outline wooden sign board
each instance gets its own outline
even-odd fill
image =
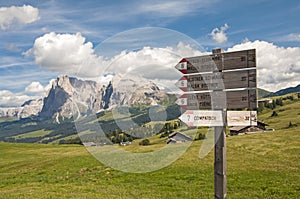
[[[217,54],[192,57],[182,59],[175,67],[177,69],[184,74],[202,73],[209,72],[224,70],[228,70],[248,68],[256,67],[256,54],[255,49],[251,49],[253,50],[248,50],[232,52],[221,53]]]
[[[230,126],[257,126],[257,112],[255,111],[227,111],[227,125]]]
[[[223,126],[224,124],[223,116],[222,115],[222,111],[218,111],[206,110],[208,111],[202,110],[188,110],[179,117],[179,119],[189,126],[206,126],[210,127],[217,126]]]
[[[218,91],[199,93],[188,93],[181,96],[176,102],[179,105],[186,110],[192,110],[223,109],[239,109],[248,108],[257,109],[257,93],[255,88],[251,90],[246,90],[224,91]]]
[[[255,68],[250,70],[233,71],[227,72],[221,72],[201,74],[185,76],[182,77],[176,84],[181,90],[186,91],[195,91],[216,90],[225,89],[248,88],[256,88],[256,72]]]

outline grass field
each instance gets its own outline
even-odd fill
[[[211,152],[203,159],[198,158],[199,149],[203,141],[195,141],[185,154],[168,167],[153,172],[138,174],[126,173],[112,169],[103,165],[87,152],[83,146],[71,145],[49,145],[0,143],[0,198],[131,198],[213,198],[213,152]],[[300,131],[294,128],[272,132],[231,137],[227,137],[227,192],[228,198],[300,198]]]
[[[163,169],[151,172],[138,174],[119,171],[104,165],[97,160],[82,145],[30,144],[0,143],[0,198],[107,198],[111,199],[118,198],[157,199],[180,198],[213,198],[214,171],[213,164],[213,150],[203,159],[199,159],[199,149],[204,141],[194,141],[188,149],[179,159]],[[246,199],[252,198],[263,199],[283,199],[287,198],[296,199],[300,197],[300,100],[291,101],[286,100],[283,106],[278,106],[273,110],[265,109],[258,118],[269,124],[275,131],[227,137],[227,198]],[[132,145],[123,147],[124,150],[140,153],[152,151],[163,146],[163,140],[156,136],[151,139],[152,146],[139,146],[137,139]],[[279,116],[271,117],[273,111],[277,112]],[[288,128],[290,121],[293,125]]]

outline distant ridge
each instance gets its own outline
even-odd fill
[[[258,93],[258,99],[264,98],[265,97],[271,94],[272,94],[272,92],[262,89],[259,88],[257,89]]]
[[[279,90],[279,91],[272,93],[271,93],[265,97],[281,96],[287,94],[296,92],[300,92],[300,83],[299,85],[295,87],[291,87]]]

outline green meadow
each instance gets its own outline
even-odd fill
[[[214,185],[213,150],[205,158],[199,158],[199,153],[203,140],[193,142],[186,152],[176,161],[166,167],[156,171],[145,173],[126,173],[109,167],[96,160],[87,150],[84,146],[78,145],[39,144],[0,143],[0,198],[101,198],[118,199],[135,198],[139,199],[174,198],[213,198],[214,192]],[[289,198],[293,199],[300,198],[300,100],[285,100],[283,106],[277,106],[273,109],[264,109],[258,118],[269,124],[269,129],[274,127],[275,131],[248,134],[239,136],[227,136],[227,198],[235,198],[280,199]],[[150,139],[150,146],[139,146],[139,140],[135,140],[132,145],[122,147],[122,149],[139,153],[152,151],[165,145],[165,140],[155,136]],[[271,116],[274,110],[278,116]]]

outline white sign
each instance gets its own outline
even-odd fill
[[[175,83],[175,85],[179,88],[184,91],[187,91],[187,86],[188,88],[187,81],[186,76],[185,78],[184,76],[180,78],[178,82]]]
[[[227,111],[227,125],[230,126],[256,126],[257,124],[257,112],[255,111]]]
[[[215,126],[223,126],[224,124],[223,118],[222,115],[222,111],[204,110],[188,110],[180,116],[179,119],[189,126],[206,126],[210,127]]]
[[[186,106],[187,104],[187,100],[188,102],[187,98],[178,98],[175,103],[180,106]]]
[[[176,69],[181,70],[187,70],[187,63],[186,59],[182,59],[175,67]]]

